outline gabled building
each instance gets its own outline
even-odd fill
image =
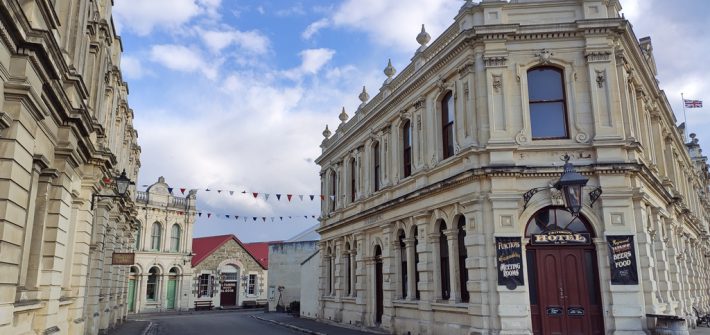
[[[192,259],[193,280],[192,293],[196,306],[201,307],[209,306],[219,308],[226,308],[240,306],[248,306],[265,305],[267,301],[267,294],[266,285],[268,278],[268,242],[244,244],[235,235],[225,235],[195,238],[192,241],[192,248],[194,255]]]
[[[395,334],[631,334],[666,333],[668,324],[679,332],[693,322],[694,309],[710,311],[709,179],[706,158],[700,154],[697,138],[688,144],[656,76],[656,64],[650,38],[637,39],[617,0],[487,0],[465,2],[450,26],[433,42],[424,29],[415,39],[421,44],[408,65],[399,72],[390,64],[384,69],[386,79],[372,100],[365,90],[359,95],[362,103],[351,118],[343,111],[335,134],[326,128],[320,157],[322,194],[321,236],[320,319],[382,329]]]

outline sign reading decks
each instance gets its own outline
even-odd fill
[[[635,249],[632,235],[625,235],[623,236],[607,236],[609,251],[609,257],[611,277],[611,285],[638,285],[638,276],[635,255]]]
[[[531,237],[531,243],[534,245],[583,245],[590,244],[591,240],[589,233],[576,233],[566,230],[549,230],[539,234],[533,234]]]
[[[521,243],[521,239],[518,237],[496,237],[496,247],[498,278],[498,285],[503,285],[512,290],[519,285],[524,285],[523,269]]]
[[[131,265],[135,264],[135,253],[126,253],[114,252],[112,255],[112,260],[111,264],[114,265]]]

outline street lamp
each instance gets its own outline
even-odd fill
[[[575,218],[579,213],[582,207],[582,188],[587,185],[588,179],[577,172],[574,168],[573,164],[569,162],[570,158],[569,155],[565,154],[562,159],[565,161],[563,174],[557,182],[553,186],[557,189],[562,191],[564,201],[567,209]]]
[[[124,169],[119,177],[115,178],[117,189],[118,195],[104,195],[93,193],[91,201],[91,210],[93,210],[96,197],[97,198],[123,198],[127,194],[128,186],[134,184],[131,180],[127,177],[125,169]]]

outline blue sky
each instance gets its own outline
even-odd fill
[[[318,222],[309,216],[319,214],[319,201],[310,201],[308,194],[319,194],[319,168],[313,161],[320,153],[321,132],[327,123],[332,131],[339,124],[338,115],[343,106],[350,116],[359,104],[357,97],[364,84],[373,97],[386,77],[381,73],[390,57],[396,70],[405,68],[418,46],[415,39],[423,23],[434,39],[450,24],[463,1],[447,0],[242,1],[238,0],[115,0],[114,18],[123,42],[124,52],[121,66],[130,90],[129,103],[135,114],[135,125],[138,130],[142,165],[137,185],[151,184],[163,175],[172,187],[198,188],[198,208],[203,214],[195,225],[194,237],[233,233],[246,242],[286,239]],[[707,80],[710,64],[705,61],[710,47],[706,15],[710,2],[702,1],[622,0],[623,13],[632,23],[637,37],[651,36],[659,72],[659,80],[682,123],[680,92],[691,98],[710,97],[710,85]],[[710,118],[703,117],[706,110],[688,110],[689,130],[697,133],[702,145],[706,134],[710,134]],[[261,193],[258,198],[240,194],[242,190]],[[234,215],[249,216],[248,222],[233,219]],[[285,194],[295,194],[291,202],[285,201]],[[281,201],[276,200],[276,193],[283,194]],[[266,201],[262,193],[270,193]]]

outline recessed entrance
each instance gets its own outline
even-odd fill
[[[548,207],[537,212],[527,224],[526,235],[530,241],[527,247],[528,280],[531,305],[532,323],[534,334],[604,334],[602,308],[599,286],[596,252],[592,240],[594,233],[588,222],[581,217],[574,217],[562,207]]]
[[[220,293],[220,305],[225,307],[230,306],[235,306],[237,303],[238,286],[239,274],[239,269],[231,265],[225,265],[222,269]]]

